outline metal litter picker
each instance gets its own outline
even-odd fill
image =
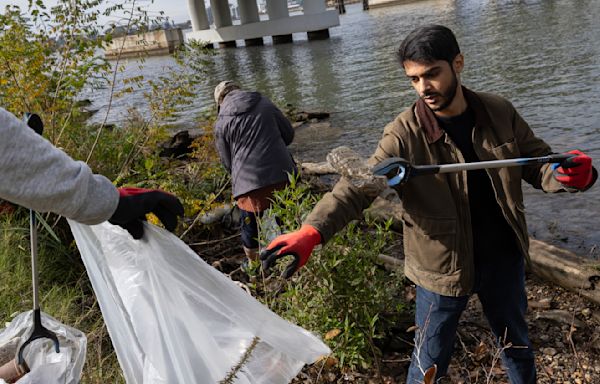
[[[30,209],[30,241],[32,264],[33,307],[33,329],[28,339],[23,343],[19,349],[17,357],[17,363],[26,367],[23,355],[25,348],[36,339],[47,338],[53,341],[56,353],[60,352],[58,339],[56,335],[44,327],[41,322],[41,312],[39,302],[39,291],[37,264],[37,248],[38,244],[37,237],[37,230],[36,215],[34,211]],[[41,135],[43,131],[43,124],[39,116],[35,114],[25,114],[24,119],[29,127],[37,133]]]
[[[577,156],[570,154],[552,154],[547,156],[528,158],[520,158],[464,163],[460,163],[436,165],[415,165],[411,164],[405,159],[397,157],[387,159],[374,166],[372,170],[374,175],[383,176],[387,176],[389,186],[393,186],[405,183],[412,178],[417,176],[475,170],[521,166],[548,163],[559,163],[562,167],[567,168],[574,166],[569,160]]]

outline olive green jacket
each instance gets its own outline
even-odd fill
[[[473,243],[467,185],[467,172],[420,176],[396,188],[403,205],[403,226],[405,261],[405,275],[417,285],[445,296],[461,296],[471,293],[474,281]],[[473,147],[481,161],[522,157],[544,156],[551,153],[551,148],[542,140],[535,136],[528,125],[508,101],[495,95],[473,92],[463,88],[466,100],[475,113],[476,124],[473,130]],[[389,157],[401,157],[416,165],[465,162],[461,152],[446,133],[439,126],[433,112],[420,100],[385,127],[383,136],[369,162],[375,164]],[[553,178],[552,164],[535,165],[487,170],[499,205],[507,221],[515,232],[522,253],[528,258],[528,236],[521,185],[521,179],[546,192],[557,192],[569,190]],[[324,243],[351,220],[359,218],[374,199],[360,193],[342,178],[330,193],[325,194],[304,223],[314,226],[321,234]]]

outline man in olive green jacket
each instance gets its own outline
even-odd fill
[[[545,164],[423,176],[415,178],[396,188],[403,202],[405,275],[417,285],[416,322],[419,328],[406,383],[421,383],[425,370],[435,364],[438,368],[438,378],[445,375],[453,348],[458,320],[471,293],[477,293],[492,329],[498,338],[515,347],[504,349],[503,358],[511,383],[535,383],[536,377],[533,355],[524,317],[527,304],[524,283],[524,258],[528,258],[528,235],[524,212],[521,179],[546,192],[576,192],[586,190],[595,182],[597,175],[589,157],[579,151],[570,151],[575,157],[569,167]],[[534,134],[509,101],[498,96],[470,91],[461,85],[460,76],[465,62],[453,33],[443,26],[429,25],[412,31],[402,43],[397,56],[419,97],[418,101],[385,127],[383,136],[369,162],[374,165],[390,157],[403,157],[413,164],[444,164],[543,156],[551,154],[551,148]],[[280,236],[271,243],[260,258],[271,262],[286,254],[296,254],[298,262],[292,266],[291,273],[306,263],[315,245],[326,242],[350,221],[359,217],[375,198],[362,193],[342,177],[331,192],[323,197],[298,231]]]

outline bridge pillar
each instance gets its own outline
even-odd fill
[[[232,25],[232,19],[229,6],[227,0],[210,0],[210,3],[213,16],[214,22],[216,28],[220,28]]]
[[[316,14],[322,13],[326,11],[326,8],[325,1],[321,0],[304,0],[303,5],[303,12],[305,15]]]
[[[286,18],[289,18],[289,12],[286,0],[266,0],[266,6],[268,15],[270,20],[274,20]],[[273,44],[289,43],[293,41],[292,34],[284,34],[280,35],[272,35]]]
[[[204,0],[188,0],[188,7],[190,15],[192,26],[193,31],[208,30],[210,27],[205,6]]]
[[[329,29],[323,29],[321,30],[313,31],[309,31],[307,32],[307,36],[309,40],[322,40],[327,39],[330,37],[329,33]]]
[[[269,16],[269,20],[259,20],[256,0],[238,0],[241,21],[241,25],[233,25],[232,19],[227,0],[210,0],[216,28],[207,28],[206,11],[202,9],[203,0],[188,0],[194,31],[187,33],[186,37],[190,40],[194,40],[212,43],[222,46],[235,46],[236,40],[245,40],[247,45],[263,44],[263,36],[272,36],[274,44],[292,41],[292,33],[308,32],[309,39],[324,38],[328,37],[328,29],[339,25],[339,14],[334,10],[326,10],[324,0],[304,0],[304,14],[290,16],[286,0],[267,0],[267,12]]]
[[[320,14],[326,12],[326,8],[325,1],[321,0],[304,0],[303,4],[304,14],[307,15],[315,15]],[[326,29],[312,30],[307,31],[307,36],[309,40],[320,40],[329,38],[329,28],[324,28]]]
[[[232,25],[232,20],[230,8],[227,0],[210,0],[211,9],[215,26],[218,29],[223,27],[227,27]],[[219,47],[235,47],[236,45],[235,40],[231,41],[223,41],[219,42]]]
[[[269,20],[272,20],[289,17],[289,12],[287,6],[287,0],[266,0],[267,13],[269,17]]]
[[[260,22],[260,20],[256,0],[238,0],[238,5],[240,13],[240,20],[242,25],[253,23]],[[250,46],[263,45],[263,41],[262,37],[257,38],[245,39],[245,45]]]

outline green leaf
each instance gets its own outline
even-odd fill
[[[44,228],[56,242],[60,244],[62,242],[53,230],[40,213],[36,212],[35,211],[35,215],[36,217],[38,222],[41,223]]]

